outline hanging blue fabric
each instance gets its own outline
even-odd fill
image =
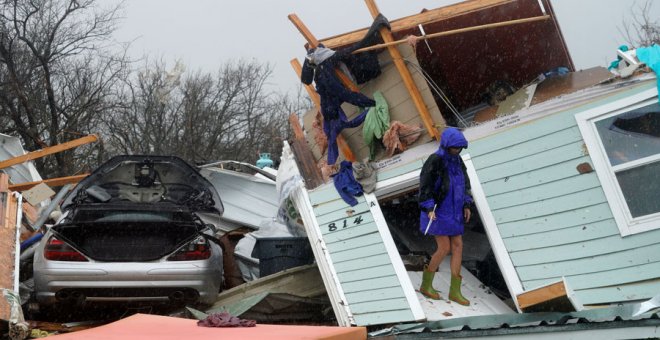
[[[363,196],[363,189],[359,182],[355,180],[353,173],[352,163],[348,161],[342,161],[338,173],[333,176],[334,184],[336,189],[343,200],[350,205],[354,206],[358,203],[355,196]]]

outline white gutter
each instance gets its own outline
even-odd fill
[[[19,279],[20,257],[20,237],[22,221],[22,195],[16,191],[14,194],[17,198],[16,236],[15,254],[14,275],[14,280],[13,291],[18,294],[19,292]]]

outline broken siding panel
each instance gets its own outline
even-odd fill
[[[308,193],[310,198],[327,251],[332,261],[332,266],[344,296],[346,304],[357,325],[368,325],[385,320],[392,322],[412,321],[417,319],[411,309],[410,302],[395,268],[378,225],[376,216],[364,196],[357,197],[358,205],[351,207],[340,198],[333,185],[330,183]]]
[[[655,296],[660,290],[660,280],[652,280],[637,282],[621,285],[598,288],[579,290],[580,302],[584,304],[604,304],[613,301],[636,300],[644,300],[648,299],[648,296]]]
[[[577,172],[576,167],[580,164],[586,162],[590,162],[589,156],[583,156],[565,161],[561,163],[555,164],[526,173],[521,173],[509,176],[502,174],[499,179],[488,182],[482,182],[485,191],[490,195],[494,195],[518,190],[522,190],[546,183],[556,182],[556,185],[561,180],[571,177]]]
[[[352,250],[358,248],[375,244],[382,244],[382,239],[380,235],[376,232],[344,240],[332,243],[326,243],[332,245],[331,253],[339,253],[343,251]],[[338,228],[342,228],[341,227],[342,220],[337,222]],[[344,218],[343,221],[347,221]],[[375,223],[372,227],[375,227]],[[385,250],[384,246],[382,250]]]
[[[618,235],[611,236],[597,239],[586,242],[571,243],[572,239],[567,239],[565,244],[557,246],[538,249],[534,249],[515,252],[511,252],[511,258],[517,266],[572,260],[623,251],[628,249],[656,244],[658,243],[658,239],[652,235],[636,234],[623,239]]]
[[[521,158],[534,155],[536,153],[543,152],[567,145],[578,142],[582,143],[582,138],[578,126],[575,126],[554,132],[550,132],[549,134],[527,140],[518,140],[508,147],[498,152],[493,152],[481,155],[475,163],[481,169],[500,164],[506,163]]]
[[[548,183],[532,187],[522,190],[518,190],[491,196],[489,197],[490,209],[495,210],[516,205],[524,204],[530,202],[540,201],[565,195],[572,192],[590,189],[600,187],[600,182],[595,174],[589,174],[581,175],[577,173],[574,176],[563,179],[563,186],[558,186],[554,183]]]
[[[509,133],[513,131],[504,131],[500,133],[476,140],[469,146],[470,154],[475,160],[475,166],[480,167],[476,160],[489,153],[500,153],[510,147],[532,140],[551,135],[560,131],[572,128],[577,127],[574,118],[563,115],[551,115],[541,119],[544,125],[542,129],[535,125],[539,120],[526,124],[522,124],[514,127],[515,133]],[[502,153],[499,157],[506,157]]]
[[[409,309],[400,309],[396,310],[392,310],[384,311],[373,313],[357,313],[353,315],[357,325],[376,325],[380,324],[401,323],[401,320],[407,320],[413,318],[412,314]]]
[[[647,87],[638,87],[600,100],[592,100],[582,107],[574,107],[472,142],[470,152],[488,202],[507,251],[524,288],[529,289],[552,282],[566,275],[570,286],[576,290],[578,300],[582,301],[581,292],[591,291],[586,303],[614,302],[627,299],[609,290],[597,290],[606,286],[650,280],[658,277],[660,265],[656,255],[650,253],[649,248],[657,248],[660,243],[660,229],[622,238],[614,221],[613,216],[595,173],[579,175],[575,167],[583,162],[592,163],[584,148],[581,137],[576,140],[574,115],[585,109],[599,106],[641,91]],[[612,260],[619,256],[624,259],[636,256],[640,258],[630,262]],[[596,291],[605,294],[596,299]]]
[[[403,297],[399,288],[398,290],[398,283],[393,284],[395,285],[386,288],[370,289],[363,291],[353,293],[349,294],[346,294],[346,298],[354,303],[358,303],[370,301],[375,301]]]
[[[496,222],[508,222],[550,215],[581,208],[606,202],[602,189],[599,187],[576,192],[557,197],[499,209],[492,209],[496,217]]]
[[[534,249],[557,246],[564,244],[569,240],[573,242],[582,242],[618,234],[616,226],[611,219],[590,224],[585,224],[551,231],[525,235],[518,237],[503,238],[508,250],[512,252],[530,249]]]
[[[528,156],[508,161],[504,163],[484,168],[479,168],[479,177],[483,184],[499,179],[509,178],[520,174],[525,174],[536,170],[540,170],[552,165],[559,163],[576,159],[584,156],[584,150],[582,146],[582,141],[581,141],[544,151],[536,149],[530,149],[539,151]]]
[[[556,214],[548,216],[541,216],[536,218],[516,221],[505,223],[498,223],[498,228],[503,238],[507,238],[515,236],[519,236],[547,231],[556,230],[581,225],[589,224],[605,220],[613,219],[608,203],[599,204]]]
[[[518,267],[518,272],[521,279],[527,281],[552,278],[555,277],[575,275],[586,272],[585,268],[590,272],[599,272],[630,266],[640,265],[650,262],[655,262],[660,261],[660,252],[655,244],[631,249],[619,252],[615,252],[594,257],[588,257],[577,260],[538,264]]]
[[[660,272],[660,262],[655,262],[646,264],[615,269],[607,271],[569,276],[564,276],[570,287],[575,290],[586,289],[597,287],[603,287],[610,286],[613,278],[617,278],[617,284],[624,284],[647,280],[657,279]],[[547,284],[553,280],[535,280],[524,282],[525,289],[532,289]],[[555,278],[554,282],[559,278]]]

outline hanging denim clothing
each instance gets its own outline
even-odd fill
[[[333,176],[334,184],[336,189],[343,200],[351,206],[355,206],[357,203],[355,196],[363,196],[363,191],[362,186],[355,179],[353,174],[352,163],[348,161],[342,161],[338,173]]]
[[[320,97],[321,111],[324,118],[323,130],[328,140],[328,158],[327,163],[331,165],[336,162],[338,155],[338,149],[336,138],[343,129],[357,127],[364,121],[368,110],[365,110],[352,120],[349,121],[340,104],[346,102],[364,108],[375,106],[375,101],[360,93],[348,90],[340,81],[335,74],[335,70],[342,63],[348,60],[353,60],[353,51],[377,42],[378,30],[382,26],[390,27],[385,17],[379,14],[366,36],[359,42],[350,47],[336,52],[320,44],[316,49],[308,51],[308,55],[304,62],[301,77],[301,81],[306,84],[311,84],[313,78],[315,82],[316,90]],[[361,69],[358,79],[359,84],[380,74],[380,67],[376,61],[377,71]]]
[[[432,211],[435,205],[436,219],[429,225],[428,234],[435,235],[445,235],[449,236],[462,235],[464,230],[464,221],[463,210],[473,202],[469,192],[470,186],[465,167],[460,156],[450,154],[448,148],[452,147],[461,148],[467,148],[467,141],[461,132],[454,128],[447,128],[443,131],[439,149],[426,160],[422,168],[420,176],[420,192],[419,196],[420,214],[420,231],[425,232],[429,222],[428,212]]]

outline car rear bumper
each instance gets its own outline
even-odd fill
[[[170,262],[144,263],[78,263],[54,261],[48,261],[43,267],[35,267],[35,289],[37,301],[44,306],[59,303],[105,302],[200,302],[208,304],[215,302],[222,280],[222,264],[202,261],[178,262],[174,264]]]

